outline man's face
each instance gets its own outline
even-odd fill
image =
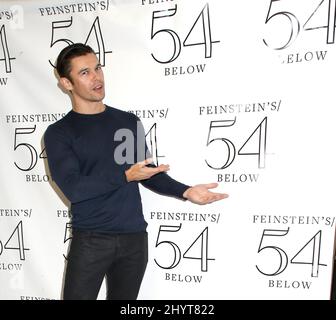
[[[72,81],[62,77],[62,83],[67,90],[71,90],[74,98],[75,102],[79,103],[82,102],[101,102],[105,96],[104,81],[104,77],[102,69],[100,64],[95,54],[91,53],[83,56],[76,57],[71,60],[71,69],[70,76]]]

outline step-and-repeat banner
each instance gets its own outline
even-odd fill
[[[229,198],[213,204],[202,206],[159,195],[141,187],[145,218],[148,223],[149,241],[149,262],[138,299],[329,299],[333,268],[335,217],[334,184],[336,180],[335,123],[335,30],[336,0],[86,0],[78,1],[0,1],[0,171],[1,177],[0,212],[0,299],[60,299],[68,247],[71,240],[71,209],[68,202],[52,180],[48,168],[43,138],[47,126],[62,118],[71,108],[70,97],[59,87],[53,66],[59,51],[71,43],[82,42],[92,46],[104,68],[106,84],[106,104],[136,114],[142,121],[146,130],[146,139],[157,164],[170,163],[172,177],[187,184],[218,182],[218,191],[231,194]],[[98,299],[104,299],[106,290],[104,282]]]

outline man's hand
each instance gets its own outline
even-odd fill
[[[213,202],[216,201],[224,199],[228,197],[228,194],[222,193],[215,193],[208,190],[209,189],[216,188],[218,185],[218,183],[210,183],[208,184],[200,184],[189,188],[184,192],[183,197],[194,203],[203,205],[204,204],[208,204]]]
[[[133,165],[127,170],[125,172],[126,178],[128,182],[144,180],[149,178],[156,174],[160,173],[161,172],[165,172],[169,170],[169,165],[160,165],[157,167],[147,167],[147,165],[152,163],[152,159],[147,159],[145,160],[137,163]]]

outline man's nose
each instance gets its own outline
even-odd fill
[[[97,71],[95,69],[92,73],[92,80],[96,80],[98,77]]]
[[[92,78],[93,82],[95,80],[101,79],[101,75],[100,75],[99,71],[95,70],[90,74],[92,74]]]

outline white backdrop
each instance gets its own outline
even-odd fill
[[[219,182],[218,191],[230,193],[229,199],[205,207],[158,195],[141,187],[149,235],[149,262],[138,299],[329,299],[333,264],[335,218],[336,214],[332,187],[335,181],[334,116],[335,24],[336,0],[166,0],[58,1],[54,0],[4,1],[0,0],[0,169],[1,179],[0,210],[0,299],[60,299],[66,252],[70,241],[71,214],[67,202],[50,179],[43,142],[43,135],[48,125],[63,117],[71,108],[70,99],[58,86],[52,65],[61,49],[72,42],[85,42],[93,47],[104,68],[106,84],[106,104],[137,114],[142,120],[157,163],[167,163],[171,165],[170,175],[187,184]],[[98,297],[104,300],[105,286]]]

